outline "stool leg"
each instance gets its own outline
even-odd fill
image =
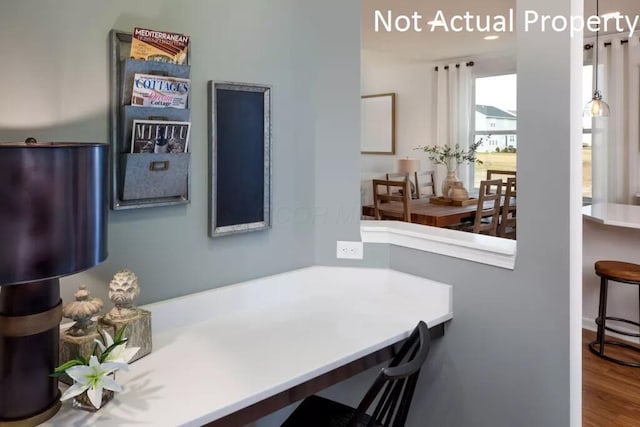
[[[598,318],[596,319],[597,327],[597,341],[599,345],[599,354],[602,355],[604,354],[605,329],[606,308],[607,304],[607,294],[608,280],[601,276],[600,296]]]

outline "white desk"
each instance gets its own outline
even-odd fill
[[[583,217],[589,220],[606,225],[640,229],[640,206],[632,205],[609,203],[599,203],[594,205],[584,206],[582,210]]]
[[[132,364],[129,372],[118,371],[116,380],[126,388],[98,412],[93,414],[71,408],[70,402],[65,402],[60,412],[46,424],[57,426],[101,425],[108,426],[145,425],[154,426],[201,425],[222,418],[366,356],[404,339],[421,319],[432,328],[452,318],[451,286],[391,270],[326,267],[310,267],[145,306],[153,313],[153,352]]]

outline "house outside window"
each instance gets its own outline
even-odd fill
[[[517,74],[504,74],[487,77],[480,77],[475,79],[475,124],[473,140],[478,141],[481,137],[485,141],[479,148],[478,158],[483,161],[482,165],[476,164],[474,168],[473,188],[478,189],[481,180],[486,179],[486,169],[511,170],[516,170],[517,146],[517,105],[516,101],[517,81]]]

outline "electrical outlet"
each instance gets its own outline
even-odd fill
[[[354,241],[337,241],[337,258],[344,259],[363,259],[363,243]]]

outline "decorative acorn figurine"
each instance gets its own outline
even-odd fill
[[[134,303],[140,292],[137,275],[129,269],[124,269],[117,272],[114,276],[109,285],[109,297],[115,306],[107,315],[108,318],[117,319],[125,319],[133,317],[137,315],[136,308]]]
[[[102,310],[103,304],[101,299],[91,296],[85,285],[81,285],[74,295],[75,300],[64,305],[63,310],[63,317],[74,320],[75,324],[70,327],[66,333],[71,336],[78,337],[89,335],[95,327],[95,323],[90,319]]]
[[[109,284],[109,298],[115,306],[98,320],[99,325],[106,330],[113,334],[126,325],[125,335],[128,340],[127,345],[133,347],[139,347],[138,351],[129,363],[134,361],[150,353],[152,349],[151,316],[151,312],[136,306],[135,302],[140,293],[138,277],[132,270],[122,269],[115,274]]]

